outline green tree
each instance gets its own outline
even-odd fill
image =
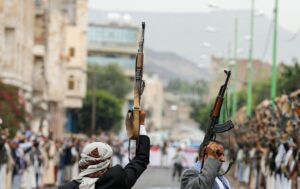
[[[2,128],[7,128],[9,129],[10,137],[14,137],[17,131],[22,125],[26,125],[27,121],[27,114],[25,108],[25,103],[19,95],[18,90],[16,87],[4,84],[0,82],[0,117],[3,121]]]
[[[169,82],[166,89],[170,92],[182,94],[197,94],[201,96],[203,94],[207,91],[208,85],[207,87],[207,82],[202,80],[195,81],[191,83],[188,82],[184,80],[178,79],[174,79]]]
[[[299,89],[300,89],[300,66],[297,60],[295,58],[294,60],[294,64],[291,66],[287,65],[283,65],[283,70],[281,74],[278,78],[278,83],[277,94],[290,93]]]
[[[253,85],[253,107],[254,107],[261,103],[263,100],[271,98],[270,97],[270,83],[268,78],[267,80],[256,82]],[[237,109],[239,109],[244,106],[246,105],[247,99],[247,91],[245,90],[243,90],[238,92],[238,105]]]
[[[300,88],[300,66],[296,58],[293,65],[282,65],[282,70],[280,70],[278,80],[277,94],[280,95],[284,94],[288,94]],[[214,98],[212,102],[206,103],[201,101],[197,103],[192,104],[192,111],[191,116],[194,120],[200,124],[200,129],[206,128],[205,124],[208,124],[210,112],[213,107]],[[261,81],[255,82],[253,85],[253,107],[255,107],[261,103],[264,99],[270,99],[271,78]],[[243,90],[238,92],[238,105],[237,109],[239,109],[246,105],[247,97],[247,90]]]
[[[125,75],[121,68],[119,66],[115,65],[102,66],[96,65],[90,65],[88,68],[88,90],[92,90],[94,85],[95,85],[96,90],[103,90],[108,91],[115,96],[123,100],[130,91],[133,85],[130,81],[129,77]]]
[[[121,122],[122,118],[122,107],[123,101],[113,95],[107,91],[97,91],[95,95],[96,97],[96,128],[97,130],[108,131],[116,131],[120,130]],[[91,133],[91,126],[92,104],[92,93],[90,92],[89,91],[84,101],[83,107],[80,111],[79,113],[80,125],[79,127],[80,131],[84,131],[84,132],[88,131]]]
[[[206,104],[202,102],[196,103],[191,103],[193,111],[191,112],[191,116],[198,124],[199,122],[199,128],[204,131],[205,131],[209,124],[210,120],[210,114],[213,107],[213,102],[211,101],[210,103]]]

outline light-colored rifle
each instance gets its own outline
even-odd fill
[[[143,92],[145,85],[145,83],[143,79],[143,74],[144,48],[144,40],[145,28],[145,24],[146,23],[142,22],[141,39],[139,43],[139,47],[138,52],[136,58],[135,72],[134,85],[134,97],[133,110],[129,110],[128,116],[129,118],[129,122],[131,123],[127,123],[126,126],[127,132],[129,139],[137,140],[138,141],[139,132],[140,128],[140,120],[139,116],[140,116],[141,105],[140,100],[141,102],[141,96]]]

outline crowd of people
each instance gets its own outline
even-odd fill
[[[22,133],[18,133],[13,139],[9,139],[8,130],[6,129],[1,129],[0,148],[0,189],[28,189],[41,188],[45,186],[58,186],[77,177],[79,173],[78,164],[81,151],[86,144],[97,141],[102,141],[111,145],[114,152],[114,164],[122,164],[123,154],[121,151],[123,148],[123,143],[119,138],[114,135],[108,135],[104,134],[97,136],[99,137],[93,136],[91,138],[83,137],[76,137],[72,136],[68,137],[63,140],[53,140],[51,136],[47,137],[32,132],[28,129]]]
[[[290,95],[283,95],[277,99],[274,106],[270,101],[265,101],[256,107],[254,115],[250,118],[245,115],[242,109],[238,114],[236,122],[236,128],[232,133],[234,137],[231,137],[232,142],[226,147],[228,151],[228,159],[235,159],[235,164],[231,172],[233,177],[239,182],[239,188],[260,189],[300,189],[300,126],[300,90]],[[0,134],[0,189],[29,189],[40,188],[44,186],[58,186],[71,180],[77,177],[79,173],[78,164],[83,147],[87,144],[97,141],[105,142],[111,146],[113,150],[113,164],[125,165],[128,161],[126,155],[128,152],[123,143],[116,135],[108,135],[103,133],[98,136],[94,135],[92,137],[80,136],[69,136],[62,140],[53,140],[50,134],[48,137],[32,132],[29,128],[23,132],[18,132],[16,136],[10,139],[8,129],[1,129]],[[170,143],[165,142],[159,149],[159,152],[155,152],[155,147],[149,161],[159,158],[157,162],[158,166],[167,167],[173,166],[173,179],[179,180],[184,166],[189,166],[194,160],[196,152],[185,152],[180,148],[176,148]]]
[[[278,98],[277,99],[275,105],[268,101],[264,101],[255,109],[255,113],[251,118],[247,118],[241,111],[239,116],[237,118],[237,127],[233,134],[234,143],[229,146],[228,145],[230,158],[235,159],[235,168],[232,173],[235,178],[239,181],[240,188],[259,189],[300,189],[300,100],[300,90],[289,95],[284,95]]]

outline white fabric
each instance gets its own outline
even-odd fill
[[[90,161],[104,161],[100,163],[95,165],[91,165],[81,172],[80,171],[79,177],[75,180],[80,183],[79,188],[82,189],[95,189],[95,184],[99,178],[92,178],[86,177],[87,175],[98,172],[104,171],[108,168],[111,163],[111,159],[113,152],[111,147],[107,144],[100,142],[95,142],[85,146],[81,154],[81,158],[79,162],[79,165],[88,163]],[[94,150],[96,149],[96,147],[101,158],[95,158],[88,155],[89,154]]]
[[[140,135],[147,135],[146,129],[144,125],[140,125]]]
[[[284,144],[281,144],[278,149],[278,152],[275,159],[276,167],[277,169],[280,168],[281,165],[283,160],[286,153],[286,151],[283,145]]]
[[[285,162],[283,162],[285,166],[287,166],[289,162],[289,160],[293,154],[293,149],[289,149],[285,156],[283,161]]]
[[[2,164],[1,166],[0,164],[0,189],[5,189],[6,187],[6,178],[7,166],[6,164]]]
[[[217,183],[219,188],[221,189],[225,189],[223,184],[222,183],[220,179],[216,178],[215,180]]]

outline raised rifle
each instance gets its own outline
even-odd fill
[[[145,83],[143,79],[143,75],[144,47],[145,26],[145,22],[142,22],[141,39],[139,43],[139,48],[137,53],[135,67],[134,88],[134,94],[133,109],[128,111],[129,122],[131,123],[126,124],[127,134],[129,138],[129,139],[136,140],[136,145],[138,148],[138,141],[140,129],[140,121],[139,117],[141,108],[141,97],[143,93],[145,85]],[[129,144],[129,148],[130,148],[130,142]],[[130,154],[130,150],[129,149],[129,154]]]
[[[218,133],[223,133],[228,131],[235,127],[234,126],[231,120],[228,121],[222,124],[218,124],[218,119],[219,121],[220,114],[224,99],[225,94],[228,84],[231,75],[231,71],[228,71],[224,70],[225,73],[227,77],[226,78],[225,83],[221,86],[217,97],[212,112],[211,110],[210,120],[210,124],[206,131],[206,133],[203,141],[200,147],[200,154],[202,154],[202,167],[203,169],[205,155],[207,146],[208,146],[209,142],[215,140],[217,132]],[[231,167],[232,163],[231,163],[228,169],[224,174],[228,172]]]

